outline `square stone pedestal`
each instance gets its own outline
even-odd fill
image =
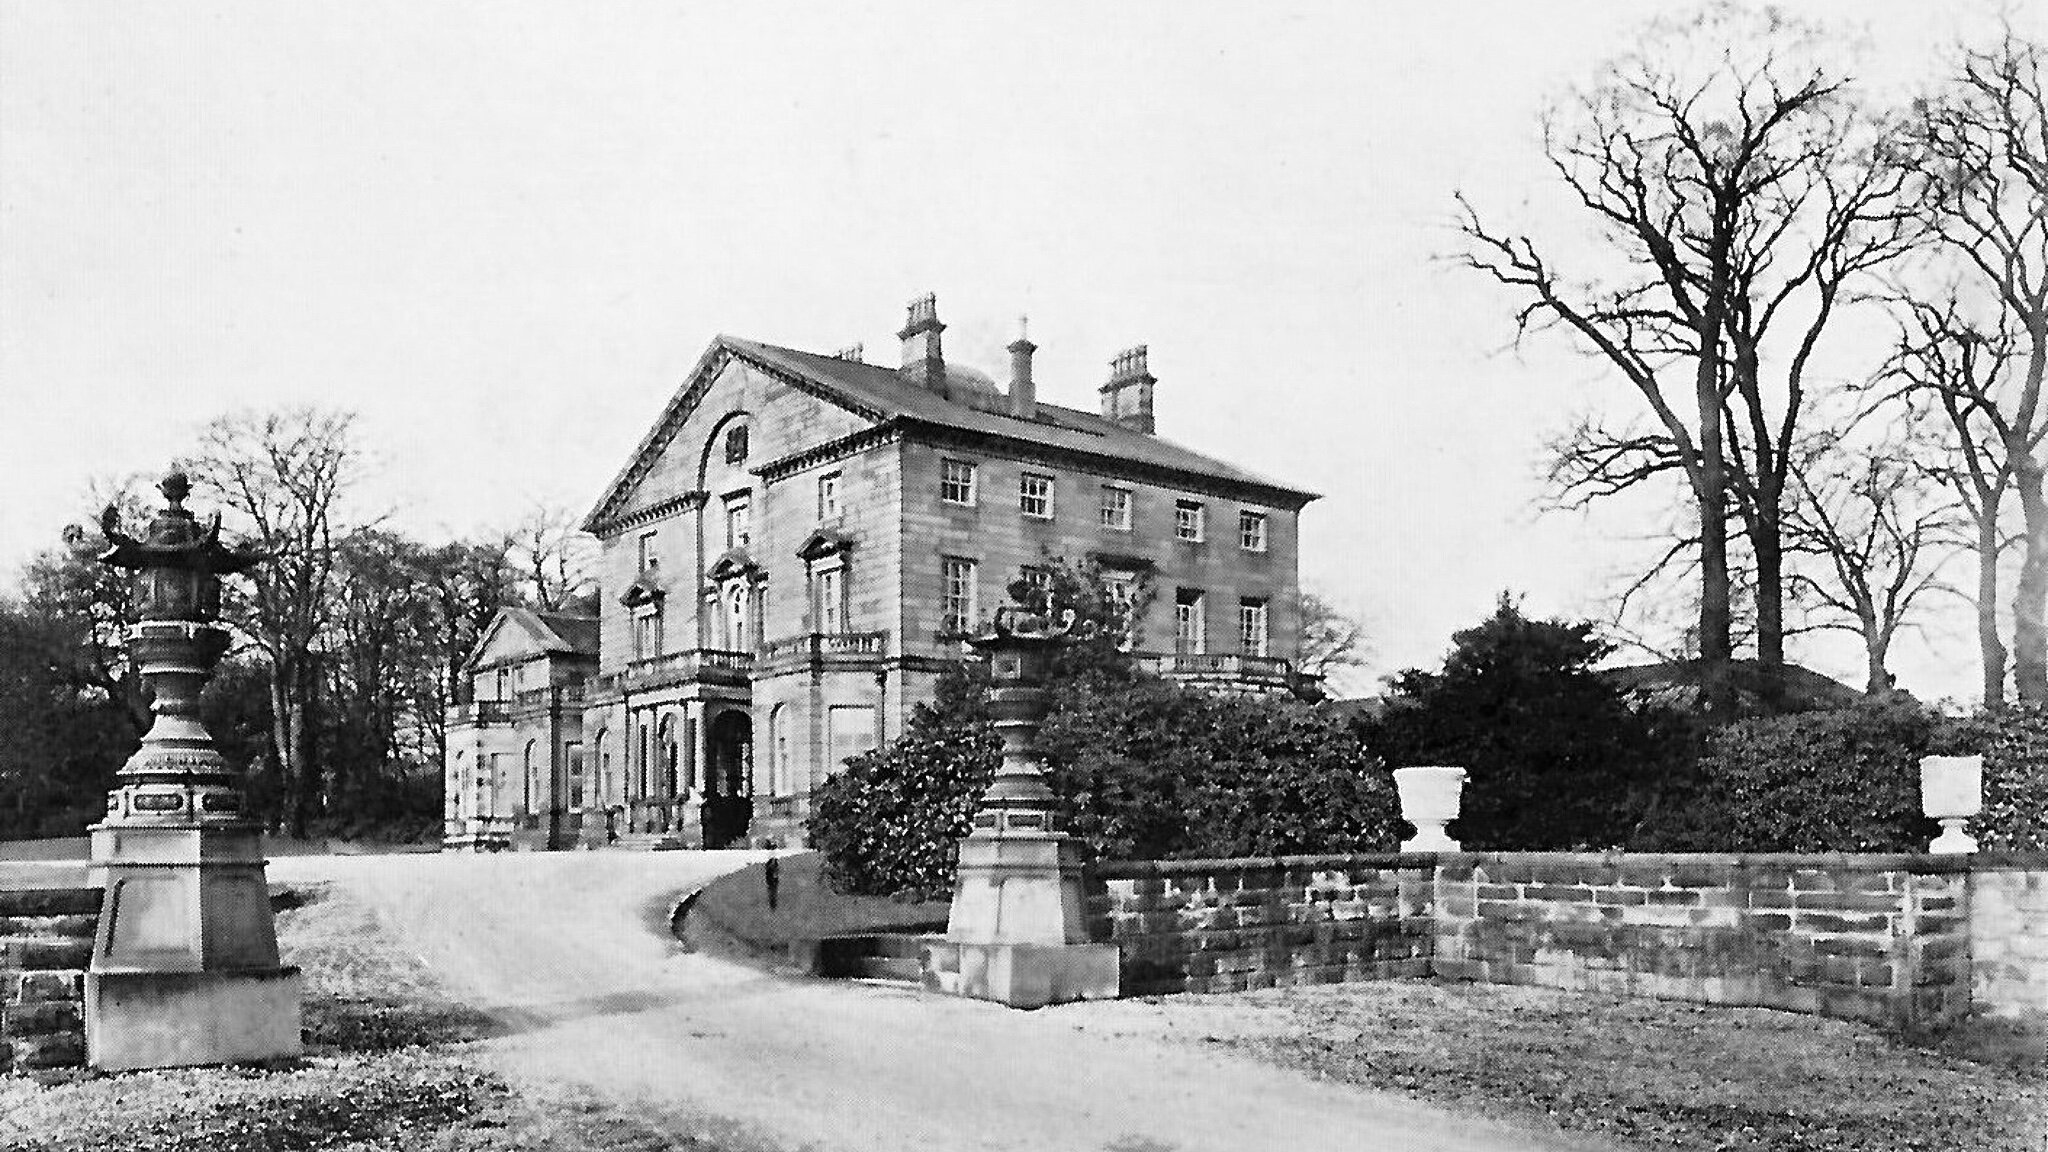
[[[114,1071],[241,1063],[298,1057],[300,1050],[302,976],[296,968],[279,967],[266,970],[235,972],[88,972],[86,982],[88,1064],[95,1069]]]
[[[921,970],[927,988],[1027,1009],[1076,1000],[1117,998],[1120,991],[1119,950],[1113,945],[1090,942],[1086,933],[1081,846],[1063,833],[1005,832],[973,834],[961,842],[955,893],[946,937],[925,946]]]
[[[297,969],[281,964],[269,900],[259,830],[250,825],[153,825],[108,823],[92,828],[93,878],[106,889],[93,954],[86,978],[86,1036],[88,1065],[106,1071],[238,1063],[297,1057],[300,1053],[302,979]]]

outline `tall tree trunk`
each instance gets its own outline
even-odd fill
[[[2014,688],[2018,699],[2025,703],[2048,703],[2048,499],[2043,493],[2044,471],[2031,452],[2015,451],[2015,486],[2020,499],[2025,529],[2024,553],[2013,600],[2014,636],[2012,651]]]
[[[1702,703],[1709,716],[1727,716],[1733,713],[1735,698],[1730,666],[1732,658],[1732,610],[1727,548],[1728,522],[1728,481],[1721,426],[1724,405],[1719,354],[1723,323],[1725,273],[1718,270],[1702,326],[1696,376],[1696,401],[1699,418],[1699,466],[1694,489],[1700,514],[1702,580],[1699,628]]]
[[[2000,543],[1995,513],[1988,512],[1978,519],[1976,548],[1979,565],[1976,602],[1977,632],[1981,663],[1984,706],[1994,712],[2005,707],[2005,684],[2007,652],[2000,633],[1997,610],[1999,590],[1998,562],[2000,554]]]
[[[1782,513],[1775,496],[1761,496],[1749,536],[1755,564],[1755,599],[1758,688],[1768,708],[1774,711],[1784,706],[1784,557],[1782,533]]]

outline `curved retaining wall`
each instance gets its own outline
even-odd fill
[[[1940,1027],[1973,1010],[1989,1015],[2048,1022],[2048,855],[1462,853],[1307,856],[1235,860],[1102,863],[1093,868],[1091,926],[1096,939],[1119,945],[1126,995],[1420,976],[1534,985],[1733,1005],[1758,1005],[1910,1027]]]

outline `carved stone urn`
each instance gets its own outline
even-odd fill
[[[298,1056],[300,1049],[300,976],[281,963],[268,895],[260,828],[248,818],[238,778],[215,748],[198,715],[200,694],[228,647],[229,635],[219,624],[222,578],[261,562],[263,555],[222,544],[218,516],[204,526],[182,505],[191,488],[184,473],[171,472],[158,487],[166,501],[139,539],[124,534],[112,506],[100,518],[110,547],[98,560],[133,574],[139,621],[127,633],[129,652],[152,695],[153,725],[117,775],[104,820],[90,829],[92,880],[104,888],[103,907],[86,985],[88,1064],[101,1070],[119,1070],[246,1062]]]
[[[1445,826],[1460,814],[1462,787],[1467,777],[1465,768],[1445,766],[1412,766],[1393,770],[1403,818],[1416,827],[1418,834],[1399,845],[1402,852],[1455,852],[1460,850],[1460,844],[1448,836]]]
[[[1968,820],[1982,812],[1982,756],[1927,756],[1919,761],[1923,813],[1941,823],[1943,831],[1930,845],[1929,851],[1938,854],[1974,853],[1979,849],[1976,839],[1965,831]]]

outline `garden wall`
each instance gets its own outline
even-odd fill
[[[1445,856],[1438,862],[1433,971],[1439,976],[1731,1005],[1763,1006],[1903,1026],[1938,1026],[1960,1018],[1970,1007],[1966,858],[1890,855],[1665,855],[1512,853]]]
[[[1972,1001],[1978,1010],[1989,1016],[2012,1019],[2048,1020],[2048,854],[1992,854],[1976,858],[1971,877],[1969,920]]]
[[[1423,976],[1535,985],[1722,1004],[1765,1006],[1907,1027],[1941,1027],[1971,1011],[2048,1021],[2048,856],[1461,853],[1313,856],[1239,860],[1102,863],[1093,868],[1090,913],[1093,938],[1119,946],[1125,996]]]
[[[101,890],[96,888],[0,889],[0,1072],[79,1066],[84,1062],[83,986],[101,906]]]
[[[1104,863],[1096,866],[1089,911],[1094,938],[1119,945],[1124,995],[1139,995],[1186,991],[1215,992],[1429,974],[1433,902],[1431,857],[1390,855],[1304,856],[1255,859]]]

